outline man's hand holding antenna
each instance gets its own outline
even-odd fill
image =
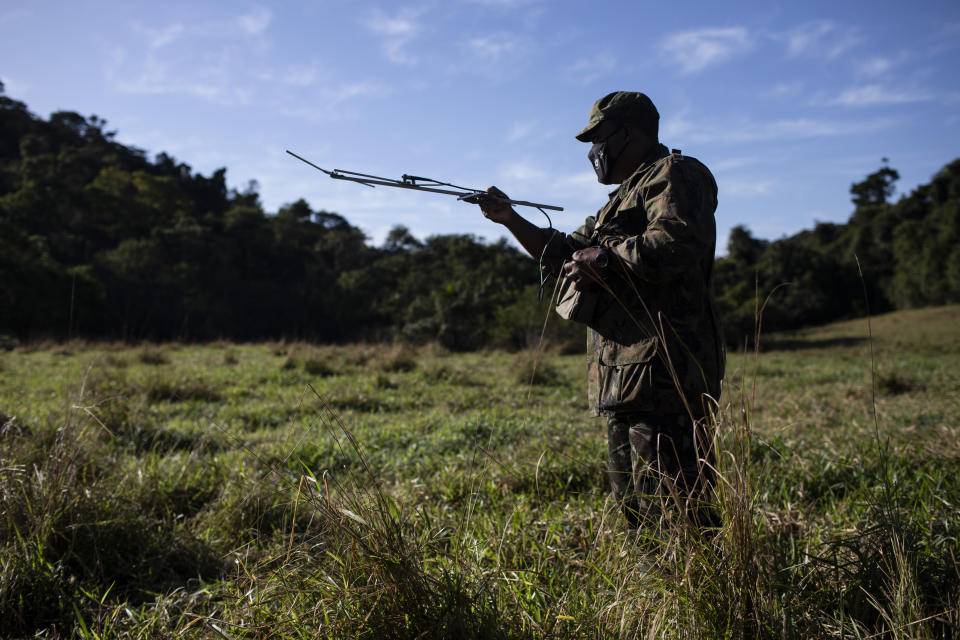
[[[466,202],[479,205],[481,211],[486,218],[492,221],[506,226],[517,214],[511,205],[509,197],[501,190],[495,186],[491,186],[486,191],[463,199]]]

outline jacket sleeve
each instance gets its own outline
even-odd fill
[[[712,256],[715,246],[715,223],[713,215],[716,207],[716,185],[708,170],[692,158],[678,158],[669,157],[649,177],[638,184],[622,205],[618,215],[647,217],[646,229],[640,235],[607,237],[604,244],[613,254],[615,259],[635,277],[653,283],[663,283],[689,275],[693,267],[705,257]]]
[[[557,261],[561,262],[569,259],[575,251],[592,246],[593,242],[592,238],[596,227],[596,219],[592,216],[587,218],[584,224],[576,230],[568,234],[557,231],[550,239],[544,257],[549,261]]]

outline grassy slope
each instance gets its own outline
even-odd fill
[[[0,522],[0,634],[26,634],[53,625],[102,637],[240,634],[255,637],[632,637],[640,628],[653,637],[799,637],[883,633],[890,637],[936,637],[958,621],[958,433],[960,307],[947,307],[874,317],[875,405],[866,320],[769,337],[764,354],[730,354],[720,427],[724,528],[714,546],[675,523],[653,550],[624,529],[604,490],[604,427],[585,412],[582,356],[547,356],[533,373],[530,354],[450,354],[434,349],[252,345],[121,347],[75,343],[0,355],[0,411],[5,414],[0,446],[4,516]]]

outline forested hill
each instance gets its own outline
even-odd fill
[[[846,224],[818,223],[814,228],[772,242],[754,238],[744,226],[734,227],[729,237],[726,257],[716,263],[715,284],[728,341],[736,344],[755,327],[756,291],[762,305],[767,294],[774,291],[764,311],[762,325],[765,330],[789,329],[865,314],[865,296],[874,312],[960,302],[960,159],[954,160],[938,172],[931,181],[895,202],[890,202],[899,173],[885,165],[850,187],[854,211]]]
[[[253,182],[242,190],[227,189],[225,168],[205,177],[163,152],[149,160],[143,151],[117,143],[103,120],[70,112],[53,113],[47,121],[31,114],[24,104],[6,96],[0,83],[0,333],[21,340],[43,337],[171,340],[290,338],[327,341],[388,339],[437,340],[449,348],[467,349],[490,345],[523,346],[539,333],[546,307],[536,300],[537,264],[503,241],[488,245],[469,235],[446,235],[417,240],[402,226],[395,227],[382,247],[368,246],[363,232],[336,213],[314,210],[302,199],[273,212],[265,212]],[[715,267],[718,298],[731,343],[752,332],[756,284],[762,294],[781,284],[763,317],[766,328],[789,328],[862,313],[864,298],[853,255],[859,256],[875,310],[960,301],[960,159],[945,167],[931,182],[895,203],[888,202],[898,173],[886,166],[851,188],[855,209],[848,225],[819,224],[812,230],[772,242],[753,238],[745,227],[733,229],[726,256]],[[554,340],[576,340],[577,328],[551,322]]]
[[[140,150],[117,143],[103,120],[67,112],[53,113],[47,121],[33,116],[24,104],[0,94],[0,333],[22,340],[48,336],[165,340],[290,338],[327,341],[394,338],[437,339],[450,348],[469,349],[497,341],[507,344],[526,341],[524,332],[511,334],[517,313],[508,313],[525,288],[536,280],[536,265],[507,243],[483,244],[471,236],[449,235],[418,240],[398,225],[381,248],[368,246],[363,232],[335,213],[314,210],[302,199],[271,213],[265,212],[253,183],[241,191],[227,189],[225,168],[205,177],[162,152],[152,161]],[[513,318],[505,329],[497,319],[499,315]]]

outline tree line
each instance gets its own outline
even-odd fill
[[[863,316],[868,311],[876,312],[960,302],[960,158],[949,163],[928,182],[891,203],[899,173],[884,161],[882,167],[850,186],[853,212],[846,224],[819,222],[811,229],[773,241],[754,238],[744,225],[731,230],[725,257],[716,263],[715,284],[728,343],[739,344],[753,333],[757,306],[765,305],[761,325],[771,331],[792,329],[848,317]]]
[[[127,340],[296,339],[323,341],[372,340],[437,340],[451,349],[470,349],[492,344],[519,347],[530,341],[541,305],[520,312],[518,300],[535,300],[537,264],[506,242],[485,243],[470,235],[437,235],[419,241],[403,226],[394,227],[381,247],[370,246],[363,232],[337,213],[313,210],[303,198],[268,214],[260,201],[255,182],[242,189],[227,189],[225,168],[206,177],[163,152],[150,161],[142,150],[118,143],[102,118],[61,111],[44,120],[30,113],[25,104],[5,96],[0,83],[0,332],[19,340],[78,337]],[[564,339],[564,329],[554,322],[554,338]]]
[[[163,152],[149,160],[144,151],[118,142],[104,119],[60,110],[44,120],[31,113],[25,104],[6,96],[0,82],[0,332],[19,340],[79,337],[122,340],[301,339],[330,342],[356,340],[437,340],[449,349],[526,346],[539,338],[549,301],[537,298],[538,266],[506,241],[486,243],[471,235],[437,235],[421,240],[397,225],[381,246],[370,246],[363,232],[337,213],[312,209],[303,198],[270,213],[264,210],[254,181],[242,189],[227,188],[225,168],[205,176]],[[744,226],[732,231],[726,257],[718,259],[714,272],[718,298],[729,341],[736,343],[752,332],[754,298],[785,282],[766,309],[764,326],[782,330],[863,312],[863,291],[852,256],[858,256],[874,310],[960,301],[960,245],[958,241],[960,159],[943,168],[930,182],[894,204],[889,201],[898,172],[886,166],[852,187],[854,213],[846,225],[820,223],[812,230],[771,242],[754,238]],[[553,319],[548,324],[548,340],[577,343],[583,331]]]

